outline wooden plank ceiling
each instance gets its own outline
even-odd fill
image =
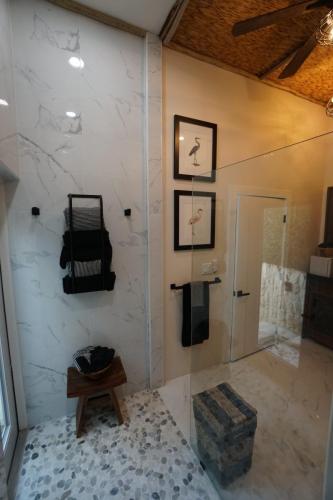
[[[294,0],[189,0],[188,4],[175,33],[167,45],[175,49],[189,54],[195,57],[252,77],[256,78],[278,63],[304,43],[318,27],[320,19],[329,11],[324,7],[287,21],[235,38],[231,32],[232,26],[239,21],[299,3]],[[293,76],[284,80],[278,80],[278,76],[286,64],[281,65],[278,69],[263,77],[263,81],[272,85],[277,86],[310,100],[324,105],[333,94],[333,46],[317,46],[297,73]]]

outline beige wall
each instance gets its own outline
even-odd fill
[[[229,343],[230,309],[230,287],[232,259],[231,251],[233,206],[232,202],[235,186],[246,186],[272,193],[288,193],[290,209],[289,233],[295,237],[289,238],[288,265],[304,271],[308,264],[308,259],[318,241],[324,176],[323,140],[297,147],[237,166],[228,168],[219,173],[215,184],[196,184],[195,189],[217,191],[216,248],[210,251],[195,251],[193,261],[190,252],[173,252],[173,189],[192,189],[192,182],[173,180],[173,115],[178,114],[218,123],[218,168],[234,162],[323,133],[333,128],[333,120],[327,118],[323,108],[284,92],[166,49],[164,53],[164,165],[165,229],[166,233],[165,246],[165,355],[166,379],[174,378],[190,371],[203,368],[226,358]],[[223,280],[223,285],[211,287],[211,334],[208,342],[191,348],[182,348],[180,341],[182,314],[182,301],[181,292],[170,291],[169,284],[174,282],[179,284],[189,281],[192,275],[199,278],[201,262],[209,261],[216,256],[219,262],[219,275]]]

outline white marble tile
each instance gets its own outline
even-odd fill
[[[12,67],[11,25],[10,4],[9,0],[1,0],[0,3],[0,92],[0,99],[5,100],[9,106],[4,106],[0,105],[0,172],[1,176],[16,175],[18,171],[18,159],[16,137],[17,129],[15,111],[15,100]]]
[[[277,328],[287,330],[296,334],[301,335],[302,323],[302,313],[304,308],[304,304],[306,283],[306,273],[298,270],[272,264],[262,263],[261,289],[260,310],[260,324],[264,323],[273,325]],[[261,331],[259,331],[259,341],[264,340],[262,338]]]
[[[17,316],[21,339],[29,422],[34,424],[52,416],[63,415],[73,407],[66,400],[66,370],[76,350],[92,343],[113,346],[122,357],[128,378],[125,394],[147,387],[147,343],[146,280],[147,236],[144,143],[144,40],[113,29],[40,0],[13,0],[13,15],[15,74],[20,162],[20,183],[7,189],[11,253],[17,308]],[[112,267],[117,276],[115,291],[67,296],[62,291],[62,278],[66,273],[60,269],[59,262],[64,226],[63,210],[68,204],[67,193],[102,194],[104,202],[105,225],[109,231],[114,253]],[[84,69],[74,69],[67,61],[73,56],[83,58]],[[31,217],[31,206],[39,206],[42,214],[36,219]],[[124,208],[132,208],[132,218],[124,218]],[[65,111],[74,111],[78,117],[68,118]]]

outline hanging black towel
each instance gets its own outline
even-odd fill
[[[188,283],[183,286],[183,316],[182,339],[182,343],[183,347],[187,347],[193,345],[201,343],[209,338],[209,284],[206,280],[205,282],[196,282]]]
[[[61,253],[60,262],[61,267],[68,270],[68,274],[63,279],[63,288],[65,293],[70,294],[107,290],[113,290],[116,277],[115,273],[111,271],[112,253],[112,248],[109,235],[105,228],[103,214],[103,201],[101,195],[82,195],[68,194],[69,206],[64,212],[67,229],[64,234],[63,239],[64,245]],[[99,201],[99,207],[73,207],[73,199],[86,199],[94,199]]]
[[[76,231],[72,233],[73,257],[74,261],[93,261],[101,259],[102,251],[104,251],[105,265],[109,269],[112,259],[112,248],[109,237],[109,233],[105,230],[101,231]],[[60,258],[60,265],[64,270],[70,261],[71,263],[71,245],[70,232],[66,231],[63,236],[64,246]]]

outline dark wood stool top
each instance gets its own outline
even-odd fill
[[[120,426],[123,422],[123,418],[118,399],[114,390],[114,388],[127,382],[126,374],[120,358],[119,356],[113,359],[110,369],[105,373],[101,379],[95,380],[90,379],[80,374],[76,368],[72,367],[68,367],[67,390],[67,398],[79,398],[76,416],[76,434],[78,438],[82,434],[84,426],[84,416],[89,397],[95,396],[96,394],[103,393],[107,394],[110,398],[113,404]]]
[[[67,390],[67,398],[73,398],[83,396],[90,396],[100,392],[107,391],[111,388],[119,386],[127,382],[126,374],[123,366],[120,357],[115,357],[112,362],[110,369],[104,375],[101,379],[92,380],[80,374],[76,368],[72,367],[68,367]]]

